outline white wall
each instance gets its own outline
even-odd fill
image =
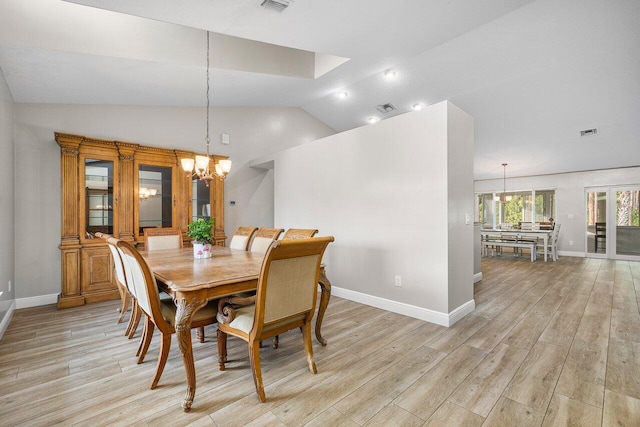
[[[274,158],[275,190],[275,225],[279,227],[319,228],[319,235],[332,235],[336,238],[325,255],[329,277],[335,289],[335,294],[441,324],[449,324],[450,313],[466,303],[473,305],[473,123],[470,117],[453,105],[443,102],[419,111],[390,118],[379,123],[338,134],[278,153]],[[395,275],[402,276],[402,287],[395,287]],[[471,223],[465,226],[465,213],[470,215]]]
[[[205,109],[200,107],[188,108],[38,104],[15,104],[16,171],[21,171],[15,185],[15,229],[32,237],[17,239],[15,271],[16,297],[23,299],[41,296],[52,297],[60,292],[60,199],[60,151],[54,139],[54,131],[79,134],[94,137],[205,152]],[[212,152],[230,156],[233,161],[232,171],[226,182],[225,230],[228,236],[240,225],[273,226],[273,180],[271,171],[252,169],[246,164],[250,159],[333,134],[332,130],[298,108],[239,108],[211,108],[211,120]],[[219,135],[224,132],[230,135],[231,145],[221,145]],[[230,199],[237,201],[234,207],[229,206]],[[2,173],[12,169],[1,167]]]
[[[636,184],[640,184],[640,167],[630,167],[632,168],[610,169],[538,176],[507,178],[506,183],[507,191],[556,189],[556,222],[562,224],[558,240],[558,250],[561,255],[585,256],[585,248],[586,210],[585,187],[593,187]],[[475,182],[475,192],[482,193],[495,192],[502,192],[503,180],[498,180],[483,180]],[[574,244],[569,244],[572,239]]]
[[[0,338],[11,315],[12,306],[15,296],[14,286],[10,292],[7,284],[10,279],[15,285],[14,278],[14,183],[15,179],[14,172],[14,128],[13,124],[14,110],[14,104],[13,99],[5,80],[4,75],[0,69],[0,230],[3,230],[0,242]]]

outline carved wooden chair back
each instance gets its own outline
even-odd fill
[[[145,248],[148,251],[167,249],[173,249],[182,248],[182,233],[179,228],[171,227],[167,227],[163,228],[144,228]]]
[[[259,353],[261,341],[293,329],[302,329],[307,362],[312,373],[318,372],[314,361],[311,339],[311,322],[314,314],[321,260],[324,252],[329,243],[333,241],[334,237],[320,237],[318,238],[281,240],[273,242],[265,256],[258,281],[258,287],[255,304],[235,309],[235,318],[227,320],[221,312],[218,316],[218,338],[219,368],[224,371],[226,359],[226,347],[227,333],[239,337],[248,342],[251,363],[256,391],[261,401],[266,399],[262,382]]]
[[[258,227],[238,227],[234,233],[231,239],[229,246],[232,249],[241,250],[245,251],[248,250],[249,244],[253,235],[256,231]]]
[[[267,228],[259,228],[255,234],[251,243],[250,252],[255,253],[266,253],[273,241],[277,240],[280,235],[285,229]]]
[[[309,238],[313,237],[318,233],[318,229],[299,229],[289,228],[285,233],[282,240],[293,239],[298,239]]]

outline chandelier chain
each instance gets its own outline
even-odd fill
[[[209,156],[209,146],[210,142],[209,131],[209,119],[210,97],[209,69],[210,63],[210,42],[209,31],[207,31],[206,56],[207,60],[206,61],[206,138],[207,152],[207,156]]]

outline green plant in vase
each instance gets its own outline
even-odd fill
[[[211,245],[213,241],[213,234],[215,221],[214,218],[207,220],[203,218],[199,218],[196,220],[189,224],[187,234],[192,240],[194,251],[194,258],[207,258],[211,257]]]

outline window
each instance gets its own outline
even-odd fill
[[[531,190],[529,191],[523,191],[503,193],[479,193],[476,198],[477,206],[477,220],[482,223],[484,228],[494,228],[502,224],[507,224],[513,226],[517,226],[523,222],[546,222],[551,220],[555,215],[555,190]]]

